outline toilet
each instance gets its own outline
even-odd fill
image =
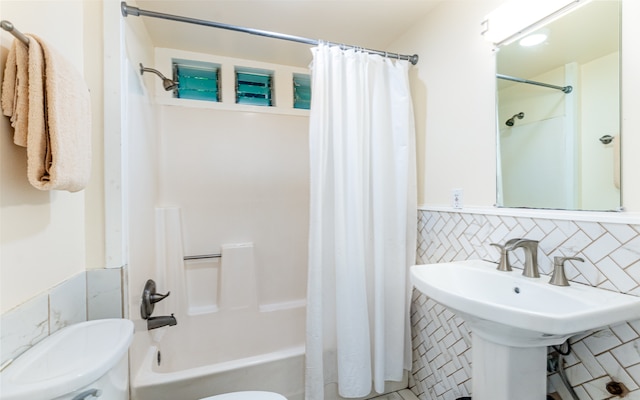
[[[125,319],[104,319],[78,323],[61,329],[39,342],[12,361],[0,374],[0,385],[2,393],[2,400],[68,400],[99,398],[114,400],[128,400],[128,366],[127,353],[133,337],[134,327],[132,321]]]
[[[279,394],[271,392],[259,391],[243,391],[239,392],[235,392],[212,396],[201,399],[199,400],[287,400],[285,397]]]

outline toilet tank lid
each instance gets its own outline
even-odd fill
[[[199,400],[286,400],[286,398],[279,394],[271,392],[259,391],[242,391],[240,392],[235,392],[218,395],[205,398]]]
[[[106,374],[126,354],[133,337],[134,326],[131,320],[123,319],[102,319],[75,324],[64,328],[47,337],[23,353],[0,373],[0,379],[3,400],[35,399],[42,398],[55,398],[88,385]]]

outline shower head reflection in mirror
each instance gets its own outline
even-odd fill
[[[514,122],[516,118],[519,119],[523,119],[525,115],[524,112],[520,112],[514,115],[505,122],[506,125],[510,127],[514,125]]]

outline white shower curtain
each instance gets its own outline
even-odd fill
[[[337,383],[341,397],[360,397],[368,395],[372,388],[379,393],[383,392],[385,381],[401,381],[405,370],[411,367],[408,267],[415,262],[417,213],[416,194],[414,122],[408,79],[408,63],[322,44],[313,49],[312,84],[312,105],[310,117],[310,152],[311,186],[306,365],[306,400],[323,400],[326,384]]]

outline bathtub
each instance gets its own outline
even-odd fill
[[[255,254],[253,242],[221,244],[221,257],[191,259],[184,257],[182,226],[183,222],[179,207],[156,208],[156,254],[157,266],[155,278],[159,292],[170,291],[171,295],[154,306],[153,316],[175,314],[177,325],[147,331],[146,321],[136,320],[136,331],[130,352],[131,400],[195,400],[222,393],[246,390],[261,390],[277,392],[292,400],[302,400],[304,388],[304,357],[306,302],[297,288],[304,287],[306,276],[294,272],[305,268],[298,263],[285,264],[277,276],[299,276],[299,283],[279,291],[276,296],[265,295],[266,277],[259,273],[272,267],[273,260]],[[139,307],[136,298],[130,308]],[[257,245],[258,249],[264,251],[264,246]]]
[[[131,373],[131,400],[195,400],[218,394],[243,390],[263,390],[277,392],[292,400],[303,400],[304,386],[304,306],[286,310],[263,311],[256,315],[246,315],[246,321],[240,321],[243,316],[221,314],[215,315],[213,324],[211,316],[178,318],[178,325],[147,332],[138,332],[137,335],[148,335],[150,340],[134,340],[134,347],[138,343],[150,342],[140,362]],[[236,343],[245,343],[241,347]]]

